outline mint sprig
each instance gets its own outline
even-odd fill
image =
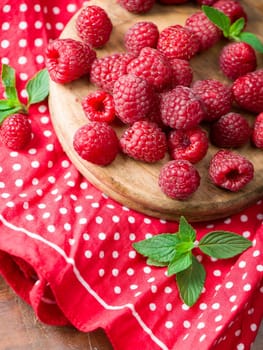
[[[182,301],[189,306],[194,305],[198,299],[204,286],[206,275],[205,267],[200,263],[192,252],[195,248],[199,248],[203,253],[209,256],[220,259],[225,259],[233,257],[241,253],[252,246],[252,242],[240,235],[229,231],[214,231],[207,233],[198,243],[196,240],[196,232],[193,227],[189,224],[182,215],[179,222],[178,232],[174,233],[163,233],[141,241],[136,242],[132,245],[136,251],[147,258],[147,264],[158,267],[167,267],[167,276],[176,275],[176,281]]]
[[[217,9],[203,4],[202,9],[203,11],[210,21],[215,24],[218,28],[222,30],[224,37],[236,41],[240,41],[245,42],[254,48],[257,52],[263,53],[263,45],[259,38],[255,34],[248,32],[244,31],[245,25],[245,19],[241,18],[237,19],[234,23],[231,23],[230,18],[222,12]]]
[[[5,90],[6,99],[0,100],[0,125],[6,117],[15,113],[20,113],[27,114],[29,111],[29,107],[33,104],[44,100],[48,96],[49,92],[49,77],[47,69],[43,69],[38,72],[30,79],[28,81],[25,88],[27,92],[28,98],[27,103],[23,104],[18,97],[18,93],[16,83],[15,70],[10,66],[6,64],[2,65],[1,77],[2,83]]]

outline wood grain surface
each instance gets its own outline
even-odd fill
[[[63,86],[50,81],[50,92],[49,103],[52,120],[58,137],[66,153],[78,169],[88,180],[105,193],[122,204],[143,213],[161,218],[176,220],[183,214],[189,221],[203,221],[225,217],[243,209],[260,199],[263,193],[263,151],[254,148],[249,144],[237,150],[253,162],[255,170],[255,177],[246,187],[237,193],[233,193],[215,187],[208,179],[208,169],[210,158],[217,149],[211,146],[207,155],[197,166],[201,176],[201,184],[198,190],[188,199],[184,201],[173,200],[162,193],[158,185],[158,176],[161,166],[168,160],[168,156],[160,162],[153,164],[148,164],[134,160],[121,154],[110,165],[105,167],[97,166],[82,159],[75,152],[72,145],[73,135],[78,128],[88,122],[81,107],[81,99],[89,92],[95,89],[86,79],[80,79],[72,83]],[[192,4],[177,6],[167,6],[155,5],[152,11],[144,15],[138,15],[130,14],[111,0],[91,0],[88,4],[95,4],[104,8],[109,14],[114,26],[113,32],[110,40],[106,46],[97,51],[99,57],[115,52],[123,51],[123,37],[126,30],[134,23],[140,20],[150,20],[157,24],[160,30],[171,24],[184,24],[186,18],[198,8]],[[196,56],[191,61],[194,71],[194,80],[199,79],[215,78],[224,82],[229,83],[218,68],[218,55],[225,41],[223,41],[211,49]],[[255,0],[242,0],[241,2],[248,15],[248,21],[247,30],[255,33],[263,40],[262,29],[263,2]],[[63,38],[69,37],[78,39],[75,28],[75,16],[68,24],[62,34]],[[258,57],[258,66],[263,68],[263,58],[261,53]],[[118,136],[124,131],[125,127],[115,126]],[[255,116],[245,113],[252,126]]]

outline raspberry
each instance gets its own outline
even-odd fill
[[[82,106],[85,113],[87,117],[90,121],[111,122],[112,122],[115,117],[115,111],[113,99],[112,95],[109,94],[104,91],[100,90],[97,91],[93,92],[92,92],[83,98],[82,102]]]
[[[112,23],[106,12],[101,7],[93,5],[94,6],[88,6],[82,9],[76,19],[76,26],[77,32],[80,38],[91,46],[97,48],[102,46],[107,43],[110,37],[113,27]]]
[[[157,49],[169,58],[177,58],[189,60],[198,52],[200,45],[199,41],[195,34],[194,34],[188,29],[180,25],[172,25],[174,26],[169,26],[164,29],[160,32],[158,41],[157,45]]]
[[[2,123],[0,129],[0,137],[3,144],[7,147],[14,150],[20,150],[26,147],[31,139],[31,131],[32,133],[31,125],[27,117],[28,116],[18,113],[10,116],[5,119]]]
[[[230,18],[231,23],[234,23],[237,19],[242,18],[244,18],[245,22],[247,21],[247,15],[244,9],[240,3],[236,0],[217,0],[213,5],[213,7],[222,12]]]
[[[259,69],[252,72],[250,72],[236,79],[233,83],[232,87],[232,91],[234,99],[239,106],[247,110],[255,113],[259,113],[263,111],[263,69]]]
[[[202,51],[207,49],[211,47],[215,44],[221,39],[222,35],[222,33],[220,29],[210,21],[206,15],[201,11],[197,11],[194,13],[186,19],[185,23],[185,27],[193,33],[194,33],[197,38],[198,38],[200,46],[199,47],[199,51]]]
[[[164,124],[176,129],[188,129],[197,126],[204,116],[204,112],[202,107],[202,103],[196,97],[191,89],[187,87],[182,86],[178,86],[173,89],[163,93],[161,95],[160,105],[161,117]]]
[[[263,112],[256,116],[255,122],[253,127],[252,136],[252,141],[254,145],[258,148],[263,149]]]
[[[143,47],[149,47],[156,48],[159,35],[159,31],[157,26],[153,22],[141,21],[136,23],[127,30],[124,37],[124,44],[127,51],[138,55]]]
[[[95,164],[103,166],[111,163],[116,157],[119,151],[119,141],[117,136],[113,128],[108,124],[104,122],[99,122],[93,121],[89,123],[84,125],[78,129],[75,133],[73,139],[73,146],[75,150],[81,158]]]
[[[247,73],[255,70],[257,66],[257,59],[255,51],[250,45],[244,42],[235,42],[227,45],[223,48],[220,54],[219,59],[219,64],[222,71],[228,78],[234,80],[239,77]]]
[[[186,160],[173,160],[166,163],[161,169],[159,176],[158,183],[162,191],[169,197],[173,199],[182,200],[186,199],[196,191],[200,184],[200,176],[193,164]]]
[[[91,65],[96,57],[95,51],[87,45],[79,41],[72,39],[56,39],[48,43],[46,51],[46,66],[49,73],[51,79],[57,83],[62,83],[60,84],[68,83],[79,78],[84,75],[90,73]]]
[[[146,120],[142,120],[136,122],[126,130],[120,139],[120,145],[123,152],[133,158],[137,160],[143,161],[149,163],[156,162],[164,158],[165,154],[167,150],[167,145],[166,136],[164,132],[154,123]]]
[[[254,176],[254,168],[252,163],[247,159],[239,154],[229,150],[219,150],[211,159],[209,166],[209,176],[212,182],[217,186],[228,190],[233,192],[237,192],[250,182]]]
[[[211,127],[210,134],[211,140],[213,144],[219,147],[226,148],[237,148],[245,144],[249,140],[251,133],[251,129],[248,122],[244,116],[238,113],[231,112],[221,117]]]
[[[144,13],[150,11],[150,10],[153,6],[155,2],[155,0],[117,0],[118,3],[124,8],[128,11],[134,13]]]
[[[99,58],[94,60],[92,64],[90,74],[90,81],[98,87],[108,92],[112,93],[114,84],[119,77],[127,73],[127,66],[130,61],[134,59],[134,55],[126,53],[115,53],[110,55]]]
[[[193,78],[193,71],[189,61],[181,59],[173,58],[168,60],[172,69],[172,87],[174,87],[178,85],[187,86],[189,87],[191,85]]]
[[[201,5],[205,5],[209,6],[213,5],[216,1],[217,0],[196,0],[197,4]]]
[[[199,80],[194,83],[192,88],[194,93],[202,100],[205,112],[204,120],[208,121],[212,121],[216,120],[222,116],[230,111],[232,104],[232,97],[231,88],[217,80],[213,79],[208,79],[204,80]]]
[[[128,64],[127,70],[128,72],[145,79],[153,86],[156,91],[161,91],[170,86],[172,77],[172,70],[170,66],[169,62],[157,49],[146,47],[141,50],[139,56],[133,60]]]
[[[207,133],[198,126],[192,129],[184,130],[173,130],[169,133],[168,138],[168,148],[172,159],[182,159],[190,161],[192,163],[196,163],[203,159],[207,152],[208,148],[208,138]]]
[[[138,120],[145,118],[149,112],[154,100],[155,96],[151,86],[146,80],[137,76],[131,74],[127,74],[120,77],[116,82],[114,86],[113,93],[116,114],[123,123],[130,124]]]

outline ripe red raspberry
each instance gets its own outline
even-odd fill
[[[192,163],[196,163],[203,159],[207,152],[208,148],[208,138],[207,134],[202,128],[198,126],[192,129],[184,130],[173,130],[169,133],[168,138],[168,148],[172,159],[184,159],[189,161]]]
[[[90,121],[95,121],[106,122],[111,123],[115,117],[115,111],[113,99],[112,95],[102,90],[97,90],[99,91],[92,92],[90,93],[82,99],[82,106],[85,113],[85,114]]]
[[[235,0],[217,0],[213,5],[213,7],[222,12],[230,18],[231,23],[235,22],[236,20],[240,18],[244,18],[245,22],[247,21],[247,15],[244,8],[242,6],[239,1]]]
[[[126,53],[116,53],[96,59],[93,62],[90,73],[90,81],[98,87],[108,92],[112,93],[114,85],[120,76],[127,74],[127,66],[130,61],[134,59],[134,55]]]
[[[129,28],[125,34],[124,39],[124,44],[127,51],[132,53],[138,55],[143,47],[149,47],[156,48],[159,35],[159,31],[157,26],[153,22],[147,21],[141,21],[137,22]]]
[[[200,11],[197,11],[191,15],[186,19],[185,23],[185,27],[193,33],[195,34],[195,35],[198,39],[200,44],[199,48],[199,52],[207,49],[213,46],[214,45],[221,39],[222,35],[222,31],[208,19],[204,12]]]
[[[259,113],[263,111],[263,69],[259,69],[252,72],[250,72],[236,79],[233,83],[232,88],[232,92],[235,100],[238,105],[242,108],[255,113]]]
[[[84,75],[90,73],[91,65],[96,57],[95,51],[85,44],[79,41],[72,39],[56,39],[48,43],[46,51],[46,66],[49,73],[51,79],[57,83],[62,83],[60,84],[68,83],[74,80],[79,78]]]
[[[114,86],[113,92],[113,96],[116,114],[123,123],[129,124],[133,123],[138,120],[145,118],[149,112],[155,98],[154,92],[150,84],[144,79],[137,76],[131,74],[127,74],[120,77],[116,82]]]
[[[2,123],[0,129],[0,137],[3,144],[7,147],[14,150],[21,150],[27,146],[31,139],[31,135],[32,131],[30,121],[29,123],[28,117],[22,114],[18,113],[10,116],[5,119]]]
[[[173,199],[182,200],[186,199],[195,192],[198,188],[200,184],[200,176],[197,170],[192,163],[186,160],[173,160],[166,163],[161,169],[158,180],[158,183],[162,191],[169,197]]]
[[[231,88],[219,81],[214,79],[207,79],[203,80],[199,80],[194,83],[192,88],[194,93],[200,98],[203,103],[204,108],[205,112],[204,120],[208,121],[212,121],[216,120],[226,113],[230,112],[232,105],[232,97]]]
[[[134,13],[145,13],[149,11],[153,6],[155,2],[155,0],[117,0],[118,3],[124,8],[128,11]]]
[[[219,59],[219,64],[222,71],[228,78],[234,80],[239,77],[247,73],[255,70],[257,66],[257,59],[255,51],[250,45],[244,42],[235,42],[224,46],[220,54]]]
[[[110,37],[113,27],[112,23],[110,19],[104,9],[98,6],[93,5],[85,7],[81,10],[76,19],[76,27],[78,35],[81,39],[92,47],[97,48],[102,46],[107,43]]]
[[[160,32],[158,41],[157,45],[157,49],[169,58],[177,58],[189,60],[198,52],[200,46],[199,39],[188,29],[180,25],[172,25],[174,26],[169,26],[164,29]]]
[[[164,124],[172,128],[177,129],[188,129],[197,126],[204,117],[204,113],[203,109],[202,104],[199,99],[197,99],[193,92],[190,88],[182,86],[178,86],[173,89],[168,91],[161,94],[160,105],[161,117]]]
[[[212,182],[217,186],[228,190],[233,192],[237,192],[250,182],[254,176],[254,167],[252,163],[247,159],[239,154],[234,152],[230,150],[219,150],[211,159],[209,167],[209,176]]]
[[[148,47],[142,49],[138,57],[132,60],[128,65],[127,70],[128,72],[145,79],[151,84],[156,91],[161,91],[170,86],[172,77],[172,70],[168,60],[156,49]]]
[[[81,158],[95,164],[103,166],[111,163],[116,157],[119,151],[119,140],[113,128],[108,124],[104,122],[98,122],[94,121],[84,125],[77,130],[74,135],[73,142],[73,146],[75,150]]]
[[[172,70],[172,88],[178,85],[187,86],[189,87],[191,85],[193,78],[193,70],[188,60],[179,59],[175,58],[169,59],[169,61]]]
[[[153,163],[163,159],[167,150],[167,145],[166,136],[164,132],[158,127],[158,125],[152,122],[144,120],[140,120],[131,125],[123,134],[120,139],[120,145],[123,152],[129,156],[137,160],[143,161],[149,163]]]
[[[252,141],[254,145],[258,148],[263,149],[263,112],[262,112],[256,117],[255,122],[253,127],[252,136]]]
[[[250,137],[251,133],[251,129],[248,122],[244,116],[238,113],[231,112],[221,117],[216,122],[212,124],[210,132],[210,137],[213,144],[219,147],[224,148],[236,148],[240,147],[246,143],[247,143]]]

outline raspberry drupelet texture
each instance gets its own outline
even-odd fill
[[[73,146],[78,155],[85,160],[98,165],[104,166],[110,164],[116,157],[119,151],[119,140],[116,133],[112,127],[108,123],[104,122],[98,122],[94,121],[84,125],[77,130],[74,135],[73,142]]]
[[[96,52],[88,45],[80,41],[72,39],[57,39],[50,41],[47,46],[46,53],[46,67],[49,73],[51,79],[57,83],[65,84],[77,79],[84,75],[89,74],[91,69],[91,65],[96,57]]]
[[[178,85],[186,86],[190,86],[193,80],[193,70],[189,61],[187,60],[186,60],[174,58],[168,60],[172,69],[172,81],[171,86],[172,88]]]
[[[233,100],[232,98],[231,87],[228,86],[217,80],[213,79],[206,79],[204,80],[198,80],[193,84],[192,88],[195,95],[199,97],[202,101],[205,112],[204,120],[208,121],[208,122],[217,120],[223,115],[231,111],[232,104]]]
[[[32,135],[32,128],[27,116],[19,113],[10,116],[5,119],[2,123],[0,129],[0,138],[2,143],[7,147],[14,150],[20,150],[26,147],[29,143],[31,139]]]
[[[124,8],[128,11],[134,13],[145,13],[151,10],[155,2],[155,0],[117,0],[118,3]]]
[[[165,133],[159,128],[157,124],[146,120],[142,120],[136,122],[129,127],[120,138],[120,145],[123,152],[129,156],[137,160],[143,161],[149,163],[153,163],[163,159],[167,150],[167,142]]]
[[[255,70],[257,66],[257,59],[255,51],[250,45],[244,42],[235,42],[224,46],[220,54],[219,59],[219,65],[223,73],[230,79],[234,80],[241,76],[245,75],[246,73],[251,72]]]
[[[252,141],[254,145],[258,148],[263,149],[263,112],[258,115],[257,115],[253,126],[252,137]]]
[[[218,10],[222,12],[230,18],[231,23],[235,22],[236,20],[240,18],[244,18],[245,22],[247,22],[247,15],[245,11],[245,10],[238,0],[217,0],[212,6]]]
[[[86,116],[91,121],[96,121],[105,122],[109,123],[113,121],[115,117],[115,111],[113,99],[112,95],[102,90],[98,90],[90,93],[82,99],[82,106]]]
[[[186,160],[171,160],[165,164],[161,169],[158,180],[158,183],[162,191],[169,197],[173,199],[181,200],[185,200],[195,192],[198,188],[200,184],[200,176],[197,170],[192,163]]]
[[[213,123],[210,130],[210,134],[211,142],[215,145],[222,148],[237,148],[242,146],[249,141],[251,133],[251,128],[248,122],[244,116],[238,113],[231,112],[219,118],[215,123]]]
[[[106,44],[110,37],[113,27],[112,23],[110,19],[104,9],[98,6],[93,5],[83,8],[79,14],[76,19],[76,26],[77,32],[79,36],[84,42],[89,44],[92,47],[97,48],[102,46]]]
[[[204,116],[204,111],[202,106],[202,102],[196,97],[191,88],[182,86],[177,86],[173,89],[168,91],[161,94],[160,103],[161,118],[164,124],[172,128],[177,129],[188,129],[196,126],[200,123]]]

